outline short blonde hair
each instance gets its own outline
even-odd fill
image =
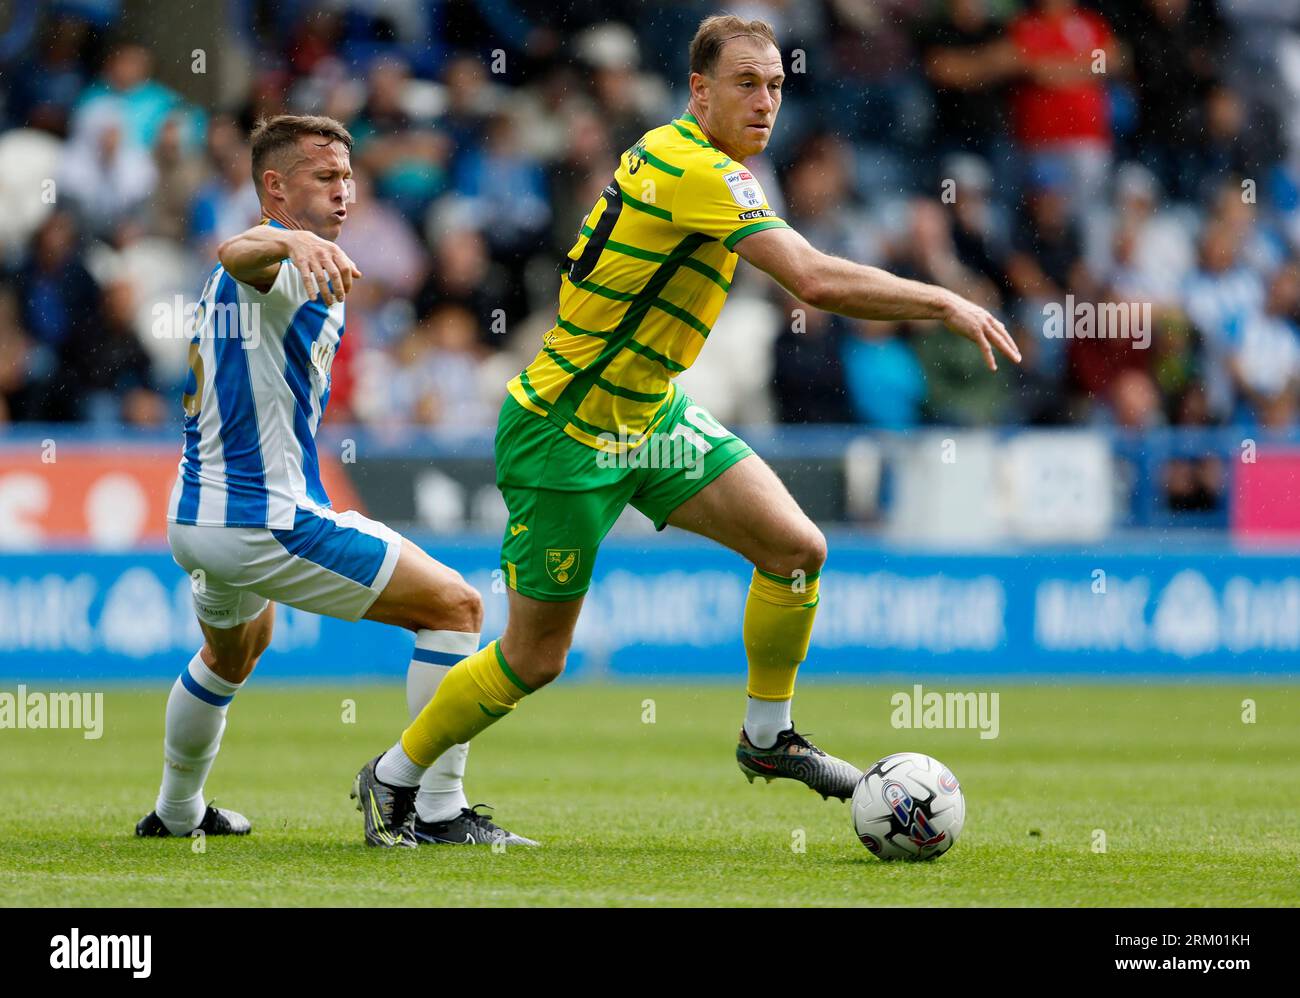
[[[700,24],[689,46],[689,66],[692,73],[711,75],[715,69],[725,42],[738,37],[751,37],[766,40],[779,49],[773,27],[767,22],[760,19],[746,20],[734,15],[714,15],[704,19]]]

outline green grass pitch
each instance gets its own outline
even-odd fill
[[[105,735],[91,742],[78,731],[0,731],[0,897],[5,905],[368,905],[1029,905],[1062,906],[1221,905],[1295,906],[1300,900],[1300,763],[1300,695],[1279,685],[980,686],[1000,690],[1000,736],[982,741],[976,731],[895,731],[889,723],[892,687],[803,684],[795,701],[795,719],[823,746],[864,766],[893,751],[925,751],[950,765],[962,783],[969,809],[965,832],[947,856],[923,864],[881,863],[856,842],[846,806],[787,781],[746,783],[733,759],[744,694],[733,686],[559,683],[477,739],[471,752],[467,786],[471,800],[492,802],[501,823],[544,842],[544,848],[430,847],[396,853],[366,848],[347,792],[353,774],[365,760],[392,742],[404,722],[404,696],[398,686],[276,687],[254,683],[237,698],[207,795],[251,817],[255,832],[243,839],[209,838],[202,853],[188,840],[136,840],[132,825],[152,805],[161,766],[163,690],[109,689],[104,698]],[[1257,703],[1256,723],[1241,720],[1246,697]],[[344,699],[355,700],[355,723],[344,723]],[[1094,851],[1095,829],[1105,833],[1105,852]],[[646,699],[653,700],[654,723],[643,723]]]

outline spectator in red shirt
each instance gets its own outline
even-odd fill
[[[1102,197],[1111,162],[1112,136],[1104,74],[1117,69],[1118,47],[1106,21],[1097,13],[1079,8],[1075,0],[1038,0],[1034,10],[1020,15],[1008,25],[1009,36],[1020,58],[1022,81],[1013,92],[1012,114],[1015,139],[1029,157],[1030,169],[1064,167],[1069,176],[1068,188],[1072,213]]]

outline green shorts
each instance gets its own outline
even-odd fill
[[[545,417],[529,412],[508,395],[501,409],[495,443],[497,483],[510,513],[501,550],[501,565],[508,586],[523,594],[539,600],[564,601],[580,597],[589,587],[598,546],[629,503],[662,530],[671,512],[753,450],[678,389],[668,412],[649,439],[627,454],[609,454],[576,441]]]

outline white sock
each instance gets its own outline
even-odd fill
[[[382,756],[376,766],[376,777],[382,783],[396,787],[413,787],[419,784],[421,779],[427,770],[410,759],[403,748],[400,739]]]
[[[201,822],[205,809],[203,785],[217,755],[226,723],[228,705],[242,685],[225,681],[204,664],[200,654],[196,654],[171,688],[166,709],[163,777],[155,808],[159,818],[173,835],[186,836]]]
[[[769,701],[748,697],[744,729],[751,743],[758,748],[769,748],[774,745],[780,733],[792,727],[791,714],[791,700],[777,701]]]
[[[452,666],[478,649],[481,638],[479,633],[426,630],[417,631],[416,644],[407,674],[407,698],[410,717],[414,719],[433,697],[439,684]],[[425,822],[441,822],[455,817],[469,805],[462,785],[469,747],[468,743],[461,743],[446,750],[424,774],[419,781],[420,788],[416,801],[417,816]]]

